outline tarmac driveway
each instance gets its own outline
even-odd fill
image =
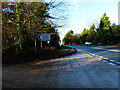
[[[73,55],[55,59],[40,61],[36,61],[28,63],[21,64],[7,65],[3,65],[3,76],[2,79],[3,77],[2,85],[3,83],[3,88],[118,88],[118,74],[120,70],[120,68],[117,67],[109,64],[106,62],[101,61],[99,58],[93,57],[88,54],[79,52],[75,54],[73,54]]]

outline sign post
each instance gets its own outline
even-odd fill
[[[17,45],[19,44],[18,40],[20,39],[18,37],[14,37],[14,39],[16,47],[16,53],[18,52]]]
[[[42,40],[41,42],[41,50],[42,48]]]
[[[51,39],[50,38],[50,34],[48,33],[40,33],[38,36],[38,38],[41,42],[41,50],[42,48],[42,41],[50,41]]]
[[[36,37],[35,39],[35,54],[36,52]]]
[[[35,48],[34,49],[36,54],[36,49],[37,45],[36,45],[37,33],[35,33],[34,36],[35,40],[34,41]]]

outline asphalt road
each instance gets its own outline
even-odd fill
[[[49,60],[35,61],[26,63],[18,64],[3,65],[2,70],[2,86],[3,90],[9,88],[51,88],[120,88],[118,83],[120,79],[118,78],[120,69],[117,67],[113,65],[111,65],[106,62],[99,60],[99,58],[91,56],[89,54],[82,52],[77,52],[77,53],[67,56],[59,58]]]
[[[116,48],[118,47],[114,46],[93,46],[75,45],[70,45],[70,47],[72,47],[82,51],[87,51],[85,52],[78,52],[74,54],[67,56],[59,58],[47,60],[42,60],[25,63],[18,64],[2,65],[2,86],[3,90],[7,88],[120,88],[119,83],[120,79],[118,78],[120,73],[120,68],[110,64],[106,62],[101,61],[99,58],[92,56],[87,53],[86,52],[92,52],[97,54],[97,53],[102,55],[105,56],[105,55],[110,57],[109,53],[111,53],[111,57],[119,57],[115,55],[117,54],[115,53],[119,53],[119,49],[117,52]]]
[[[101,56],[108,59],[113,60],[116,62],[120,62],[120,56],[119,58],[120,52],[120,46],[114,45],[109,46],[111,45],[67,45],[65,46],[71,47],[77,49],[79,49],[86,52],[93,53],[93,54]]]

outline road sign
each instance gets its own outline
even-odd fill
[[[14,37],[14,40],[17,41],[20,39],[18,37]]]
[[[18,40],[20,39],[18,37],[14,37],[15,43],[16,45],[19,44]]]
[[[50,38],[50,34],[48,33],[40,33],[38,39],[41,41],[50,41],[51,39]]]

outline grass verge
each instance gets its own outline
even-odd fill
[[[74,49],[63,46],[58,49],[52,48],[47,48],[43,49],[37,48],[37,49],[36,53],[34,49],[35,48],[23,51],[20,51],[16,53],[7,54],[3,54],[2,57],[2,63],[5,64],[20,63],[31,62],[29,61],[44,60],[51,59],[60,57],[72,54],[76,52],[76,50]]]

